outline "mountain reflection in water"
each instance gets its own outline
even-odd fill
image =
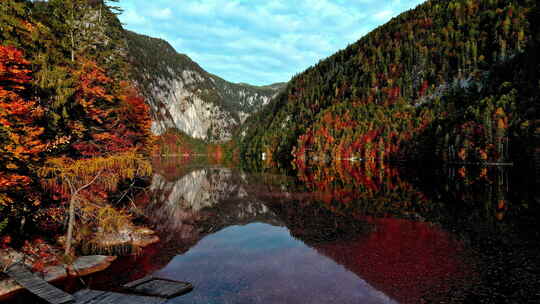
[[[197,288],[193,292],[178,299],[171,303],[345,303],[394,303],[389,297],[378,291],[356,275],[320,253],[316,250],[291,237],[286,228],[259,223],[255,223],[242,226],[230,226],[203,239],[185,254],[177,256],[158,274],[166,277],[192,281]]]
[[[144,255],[133,261],[137,266],[114,267],[102,277],[121,274],[120,281],[128,281],[156,271],[159,276],[192,282],[196,288],[191,293],[170,301],[170,303],[417,303],[510,302],[531,300],[538,289],[538,232],[529,226],[539,214],[537,205],[525,205],[538,197],[526,192],[509,192],[508,175],[504,170],[494,169],[467,172],[462,168],[443,171],[430,171],[428,175],[416,173],[405,176],[402,170],[387,167],[374,171],[347,163],[341,167],[300,169],[292,176],[273,173],[250,173],[241,170],[216,166],[195,166],[177,163],[174,159],[161,159],[156,166],[149,194],[137,204],[160,235],[163,242],[146,250]]]
[[[178,174],[158,170],[152,181],[152,198],[145,211],[169,247],[185,248],[157,273],[163,277],[193,282],[196,290],[172,302],[212,303],[416,303],[428,292],[444,293],[452,286],[460,285],[474,278],[473,267],[465,262],[464,247],[459,240],[435,225],[403,219],[388,218],[382,219],[352,212],[337,212],[320,204],[320,193],[297,186],[295,179],[277,174],[250,174],[235,169],[215,167],[190,168],[183,165]]]

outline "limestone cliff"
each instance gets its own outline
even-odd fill
[[[258,110],[264,105],[283,88],[285,84],[277,84],[261,87],[242,84],[231,83],[215,75],[208,73],[187,56],[176,52],[166,41],[126,31],[126,37],[129,55],[133,69],[133,75],[151,108],[153,119],[152,131],[159,136],[168,129],[177,129],[195,138],[216,142],[228,140],[240,124],[251,114]]]

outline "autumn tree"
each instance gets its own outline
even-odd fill
[[[66,236],[65,255],[72,255],[73,230],[76,222],[76,211],[81,210],[86,206],[97,206],[89,210],[98,210],[107,206],[107,193],[113,193],[117,191],[121,181],[151,174],[152,170],[151,165],[144,156],[133,150],[128,152],[77,160],[67,157],[51,158],[46,160],[45,164],[38,169],[38,175],[41,179],[41,185],[45,189],[64,198],[69,206],[69,222]],[[79,218],[86,217],[95,217],[95,215],[80,213]]]
[[[39,125],[39,120],[44,111],[37,102],[31,99],[29,92],[31,78],[29,67],[29,62],[24,59],[22,51],[12,47],[0,46],[0,204],[4,205],[14,203],[14,196],[24,196],[25,201],[31,201],[35,204],[39,204],[39,197],[28,189],[32,183],[30,167],[38,162],[40,158],[40,153],[47,147],[40,138],[44,128]]]
[[[144,175],[144,170],[128,169],[113,176],[115,165],[126,168],[116,157],[125,156],[129,159],[137,158],[141,160],[149,154],[153,140],[150,130],[150,119],[148,106],[130,83],[123,37],[123,30],[114,10],[108,3],[117,1],[59,0],[42,1],[4,0],[0,2],[0,129],[0,203],[3,214],[16,211],[19,215],[34,211],[30,206],[39,204],[44,208],[58,208],[58,200],[66,202],[72,197],[77,201],[86,196],[95,198],[104,197],[105,192],[115,192],[100,181],[121,180],[139,174]],[[78,181],[87,181],[83,172],[77,172],[83,176],[70,175],[70,179],[62,178],[64,185],[72,184],[72,188],[65,193],[48,188],[53,195],[49,197],[42,196],[38,173],[44,178],[44,168],[51,168],[50,164],[55,159],[65,159],[63,165],[57,164],[57,171],[65,175],[73,169],[72,162],[103,162],[100,158],[107,158],[110,162],[103,173],[94,172],[98,178],[87,187]],[[0,223],[5,227],[5,220],[1,218]],[[54,175],[51,169],[48,174]]]
[[[109,154],[115,152],[120,153],[136,148],[140,151],[150,148],[152,135],[150,131],[151,122],[149,114],[149,109],[144,100],[132,86],[127,81],[121,81],[117,87],[114,81],[106,73],[106,71],[93,62],[86,61],[74,72],[77,82],[74,95],[74,114],[79,112],[79,119],[70,121],[69,125],[74,142],[73,147],[85,157]]]
[[[19,0],[2,0],[0,3],[0,40],[2,45],[9,45],[20,48],[28,48],[32,47],[31,42],[36,38],[34,30],[35,26],[29,21],[29,11],[27,1]]]

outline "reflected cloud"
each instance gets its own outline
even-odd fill
[[[158,229],[167,248],[178,248],[178,254],[159,271],[159,275],[193,282],[197,288],[193,293],[182,298],[195,303],[213,301],[223,302],[240,299],[246,303],[296,302],[325,303],[332,300],[344,303],[417,303],[429,296],[436,301],[438,296],[448,294],[452,288],[460,288],[475,281],[477,277],[473,261],[466,258],[470,255],[461,241],[437,225],[413,220],[410,214],[427,211],[417,209],[411,200],[417,200],[420,205],[429,205],[430,201],[400,177],[398,171],[389,168],[378,175],[353,170],[352,174],[312,170],[299,172],[300,183],[294,178],[277,174],[249,173],[231,168],[175,166],[168,164],[168,169],[157,168],[157,172],[168,172],[169,179],[156,172],[151,185],[153,198],[145,212]],[[380,218],[372,216],[390,212],[403,218]],[[399,204],[391,206],[385,197],[389,194],[391,199],[399,198]]]

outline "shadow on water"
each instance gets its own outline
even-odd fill
[[[540,298],[540,231],[537,226],[540,215],[540,193],[538,189],[538,176],[519,168],[492,167],[488,168],[468,167],[453,167],[442,169],[418,172],[414,184],[433,200],[442,201],[445,212],[432,218],[448,231],[450,231],[464,241],[465,245],[476,255],[480,278],[479,283],[466,292],[454,291],[455,295],[464,296],[467,302],[490,303],[537,303]]]
[[[109,289],[153,272],[165,277],[193,282],[196,290],[170,303],[491,303],[533,303],[539,298],[540,238],[537,222],[540,214],[540,205],[534,184],[529,177],[511,169],[493,168],[435,168],[375,167],[362,163],[341,162],[332,166],[300,168],[287,176],[278,172],[260,172],[182,162],[169,158],[158,161],[149,191],[135,203],[160,235],[162,242],[146,249],[142,256],[122,259],[105,272],[85,278],[85,284],[96,289]]]

